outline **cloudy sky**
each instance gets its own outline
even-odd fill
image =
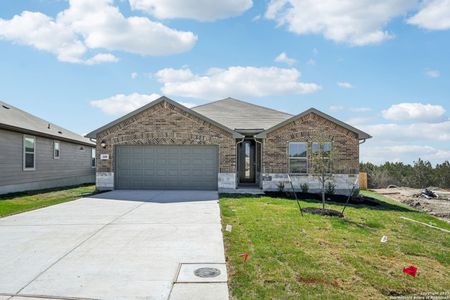
[[[374,137],[361,147],[361,160],[378,163],[388,160],[410,162],[420,157],[437,163],[450,158],[450,0],[326,0],[276,0],[266,1],[244,0],[221,1],[207,0],[20,0],[0,0],[0,99],[11,104],[79,133],[86,133],[162,95],[167,96],[188,106],[200,104],[230,96],[295,114],[312,106],[370,133]]]

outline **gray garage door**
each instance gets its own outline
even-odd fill
[[[206,190],[217,190],[218,162],[218,146],[192,146],[188,145],[166,146],[152,146],[135,145],[131,146],[117,146],[115,159],[116,163],[116,189],[183,189]]]

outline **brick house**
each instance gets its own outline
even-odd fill
[[[308,183],[311,192],[318,188],[318,181],[311,173],[311,154],[320,151],[333,151],[333,174],[337,192],[343,192],[347,189],[348,183],[356,181],[359,165],[359,144],[372,136],[313,108],[297,115],[293,115],[230,98],[225,99],[198,106],[190,109],[166,97],[162,97],[88,134],[89,138],[96,139],[97,147],[97,160],[96,181],[98,190],[127,189],[201,189],[227,191],[250,188],[265,190],[276,190],[280,181],[285,182],[289,173],[297,189],[303,183]],[[325,133],[329,140],[320,142],[314,138],[318,132]]]

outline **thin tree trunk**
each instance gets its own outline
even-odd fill
[[[325,183],[323,180],[322,185],[322,209],[325,210]]]

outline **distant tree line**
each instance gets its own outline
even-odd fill
[[[368,176],[368,188],[385,188],[390,185],[394,185],[417,188],[425,188],[430,186],[444,188],[450,188],[450,162],[446,161],[433,167],[433,165],[428,161],[419,159],[411,165],[398,162],[387,162],[381,165],[375,165],[371,163],[360,163],[360,172],[367,172]]]

